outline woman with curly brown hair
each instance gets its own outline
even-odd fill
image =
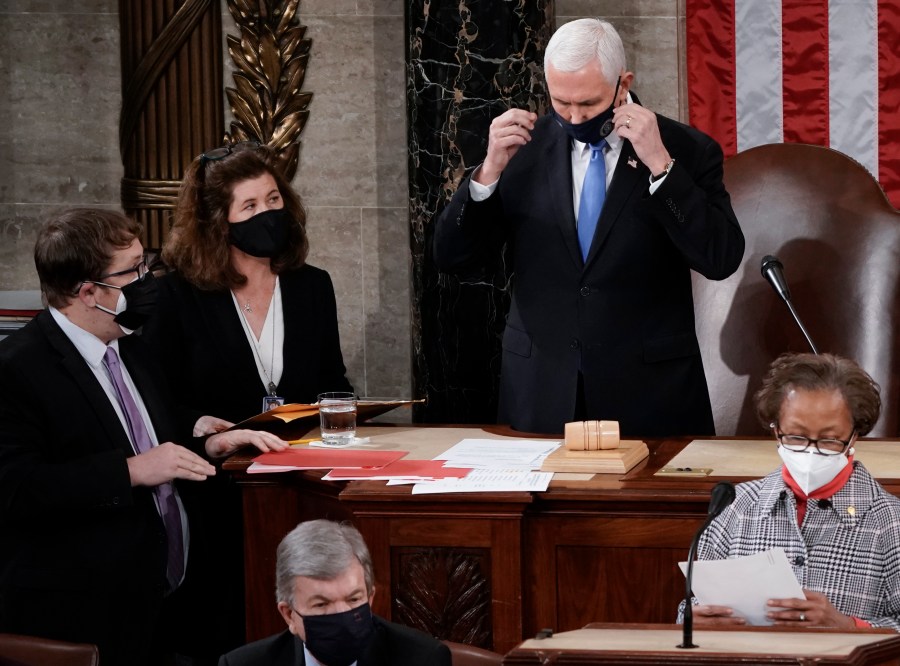
[[[322,391],[353,391],[346,377],[340,346],[334,289],[328,273],[305,262],[308,251],[305,213],[300,199],[280,173],[272,149],[255,142],[244,142],[210,151],[195,159],[185,173],[177,201],[174,224],[161,256],[172,272],[160,280],[158,312],[144,327],[144,335],[155,349],[177,399],[193,415],[195,436],[213,433],[268,409],[274,402],[313,403]],[[226,475],[218,475],[215,487],[207,488],[200,499],[206,529],[204,538],[193,545],[194,585],[185,590],[197,609],[189,621],[194,653],[212,658],[243,643],[243,607],[242,516],[239,492]],[[212,607],[217,609],[208,625],[197,630],[197,612]]]
[[[206,434],[264,411],[276,397],[286,402],[315,402],[318,394],[325,391],[351,391],[340,349],[334,290],[328,273],[305,263],[308,250],[305,212],[299,197],[279,172],[272,149],[253,141],[213,150],[198,157],[186,171],[177,203],[174,225],[163,249],[162,259],[175,272],[163,278],[158,315],[145,332],[157,348],[175,391],[198,418],[196,434]]]

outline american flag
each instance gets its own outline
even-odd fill
[[[895,208],[900,208],[900,0],[686,0],[688,88],[690,123],[720,141],[726,156],[766,143],[792,142],[827,146],[853,157],[877,179]]]

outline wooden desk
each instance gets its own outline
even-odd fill
[[[411,496],[409,486],[386,486],[384,482],[324,482],[320,472],[249,475],[244,472],[253,454],[234,456],[224,467],[236,475],[243,492],[248,641],[280,632],[284,626],[273,601],[275,552],[279,540],[301,521],[317,518],[350,519],[361,531],[373,556],[377,589],[373,610],[378,614],[448,640],[473,644],[505,653],[546,626],[557,632],[577,629],[591,622],[672,623],[685,585],[676,563],[685,559],[691,539],[706,515],[710,490],[722,477],[686,478],[654,477],[654,473],[685,447],[687,440],[649,440],[650,457],[626,475],[597,475],[586,481],[554,481],[546,493],[503,493]],[[900,495],[900,481],[884,482],[889,491]],[[729,477],[734,482],[752,478]]]
[[[582,629],[555,635],[551,638],[527,641],[504,656],[504,665],[624,664],[645,666],[663,664],[721,666],[736,664],[784,665],[799,664],[873,666],[897,666],[900,662],[900,634],[883,629],[846,632],[830,629],[810,629],[798,630],[778,627],[708,628],[695,630],[694,638],[699,647],[692,649],[677,648],[682,638],[682,627],[670,625],[592,624]]]

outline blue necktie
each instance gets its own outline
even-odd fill
[[[583,261],[587,258],[604,202],[606,193],[606,170],[603,151],[607,144],[606,140],[604,139],[595,144],[590,144],[591,151],[590,162],[584,178],[581,193],[577,223],[578,238],[582,253]]]

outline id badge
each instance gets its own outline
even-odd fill
[[[285,401],[283,397],[271,395],[268,395],[263,398],[262,408],[261,412],[267,412],[276,408],[284,405]]]

